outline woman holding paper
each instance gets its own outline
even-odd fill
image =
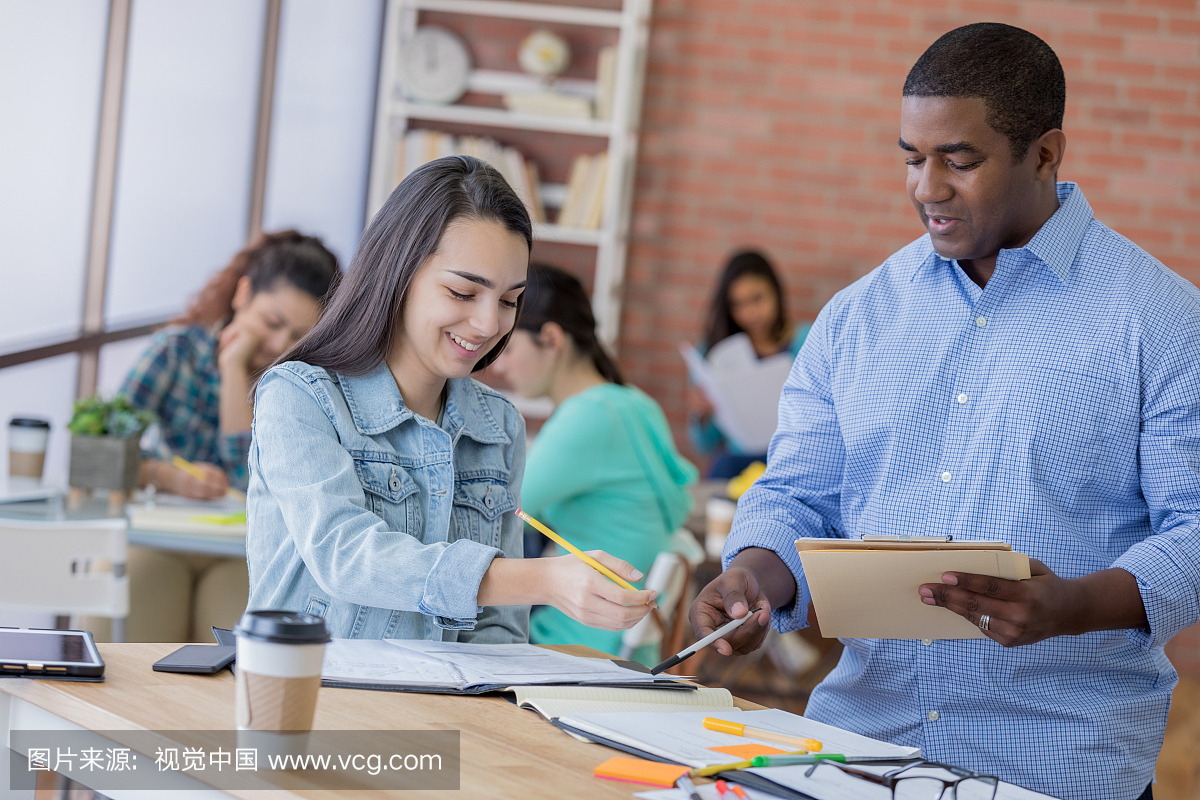
[[[401,638],[516,643],[527,640],[529,605],[550,605],[583,624],[614,630],[631,627],[649,612],[654,592],[623,589],[574,556],[522,560],[522,524],[514,515],[525,465],[525,434],[523,418],[503,396],[469,377],[495,359],[508,343],[522,303],[533,230],[523,203],[494,168],[472,157],[451,156],[429,163],[404,178],[369,225],[324,318],[265,374],[257,386],[250,464],[247,551],[250,567],[250,607],[303,611],[324,617],[334,638]],[[591,555],[625,580],[641,580],[641,574],[627,563],[595,550]]]
[[[808,333],[809,324],[789,324],[786,313],[785,294],[778,276],[769,261],[757,251],[742,251],[733,255],[725,267],[713,297],[705,339],[700,348],[702,354],[709,355],[718,344],[739,333],[747,336],[756,356],[761,359],[784,353],[796,356]],[[714,457],[708,477],[725,478],[737,475],[752,461],[766,461],[766,453],[746,453],[715,423],[713,404],[698,386],[689,386],[687,398],[689,435],[696,452]]]
[[[523,397],[551,397],[557,408],[540,430],[530,450],[521,497],[522,509],[545,520],[582,549],[601,548],[613,551],[646,573],[659,553],[670,549],[673,532],[683,521],[693,503],[686,487],[697,479],[697,470],[678,453],[664,414],[656,402],[638,388],[627,385],[597,337],[595,321],[586,291],[576,277],[556,267],[534,264],[530,269],[522,313],[505,352],[494,366]],[[622,633],[592,629],[549,606],[532,614],[530,640],[550,644],[584,644],[610,653],[619,651]],[[650,665],[657,663],[657,652],[635,653],[633,657]],[[546,541],[537,533],[525,540],[539,551]]]

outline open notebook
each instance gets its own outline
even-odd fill
[[[614,688],[640,692],[639,687],[657,690],[656,695],[696,688],[668,676],[653,676],[646,672],[631,669],[602,658],[584,658],[526,644],[481,644],[419,640],[399,640],[333,639],[326,647],[322,672],[322,685],[332,687],[432,693],[477,694],[533,685],[555,685]]]
[[[882,757],[902,759],[920,756],[920,749],[890,744],[777,709],[741,711],[733,707],[715,711],[678,707],[669,712],[579,712],[565,714],[554,720],[554,724],[569,733],[645,758],[684,765],[694,768],[724,764],[739,760],[747,755],[732,756],[747,744],[770,748],[760,753],[781,752],[788,746],[773,741],[709,730],[703,726],[704,717],[731,719],[751,727],[795,737],[816,739],[822,743],[822,752],[843,754],[848,757]]]
[[[600,687],[592,686],[526,686],[513,688],[517,706],[532,709],[551,722],[563,716],[588,713],[641,712],[677,713],[682,712],[738,712],[729,691],[722,688],[698,688],[694,691],[681,692],[673,689]]]

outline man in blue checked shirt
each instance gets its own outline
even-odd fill
[[[1031,556],[1032,580],[1018,582],[954,573],[912,591],[982,627],[988,638],[960,640],[848,640],[840,664],[812,694],[807,716],[921,750],[925,757],[978,770],[1063,798],[1094,800],[1147,798],[1176,677],[1162,645],[1200,617],[1200,292],[1128,240],[1096,221],[1079,187],[1056,179],[1067,143],[1061,129],[1066,87],[1059,59],[1041,39],[1014,27],[983,22],[952,31],[935,42],[915,64],[904,85],[899,144],[907,166],[907,192],[928,232],[836,296],[821,311],[784,387],[766,474],[743,496],[724,554],[725,572],[703,591],[690,613],[698,637],[759,604],[768,608],[715,646],[720,654],[747,653],[762,644],[769,622],[783,632],[806,626],[810,595],[793,541],[802,536],[858,538],[866,534],[939,534],[959,540],[1003,540]]]

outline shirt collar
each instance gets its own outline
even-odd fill
[[[1068,281],[1075,256],[1093,216],[1092,208],[1075,182],[1060,181],[1055,184],[1060,206],[1052,216],[1023,248],[1051,269],[1064,284]],[[950,263],[951,259],[943,259],[930,244],[930,253],[926,258],[916,264],[911,277],[916,275],[922,268],[940,262]],[[930,240],[927,233],[925,239]]]
[[[1082,192],[1074,182],[1061,181],[1056,184],[1060,207],[1041,228],[1024,248],[1052,270],[1064,284],[1068,282],[1073,263],[1088,226],[1093,218],[1093,212]]]
[[[376,435],[391,429],[416,416],[414,412],[407,408],[386,362],[382,362],[375,368],[364,375],[337,375],[356,428],[363,435]],[[511,439],[495,419],[484,400],[482,388],[470,378],[450,379],[445,411],[448,432],[453,437],[459,432],[483,444],[510,444]]]

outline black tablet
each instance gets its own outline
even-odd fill
[[[97,677],[103,675],[104,663],[99,654],[91,633],[87,631],[8,628],[0,628],[0,675],[59,677]]]

